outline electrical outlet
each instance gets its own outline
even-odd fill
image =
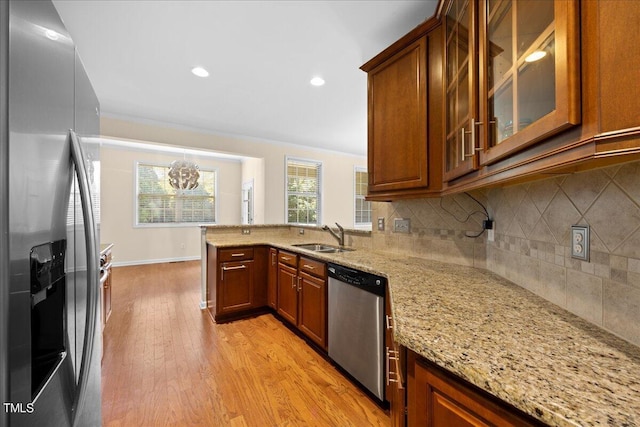
[[[573,258],[589,262],[589,246],[590,239],[589,230],[589,226],[585,226],[573,225],[571,228],[571,254],[572,258]]]
[[[395,218],[394,221],[394,232],[403,233],[409,233],[410,231],[410,219],[408,218]]]
[[[385,229],[385,218],[383,217],[379,217],[377,220],[377,227],[378,231],[384,231]]]
[[[251,229],[245,228],[242,229],[242,234],[245,235],[249,235],[251,231],[249,230]]]
[[[303,235],[305,234],[305,230],[302,228],[300,228],[299,231],[299,235]]]

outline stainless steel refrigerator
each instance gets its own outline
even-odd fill
[[[90,137],[99,135],[99,104],[72,41],[51,1],[1,0],[0,5],[0,234],[0,426],[92,426],[101,424],[100,359],[102,353],[99,322],[99,144],[90,142]]]

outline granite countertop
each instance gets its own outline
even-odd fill
[[[216,236],[208,242],[218,247],[253,245],[268,245],[388,277],[395,326],[394,335],[398,343],[551,426],[640,426],[640,349],[497,275],[481,269],[362,249],[334,254],[315,253],[291,245],[291,239],[280,237],[239,239],[235,236]]]

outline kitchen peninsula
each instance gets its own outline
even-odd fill
[[[636,425],[640,423],[640,349],[493,273],[480,269],[401,255],[370,250],[367,232],[347,232],[346,244],[356,250],[330,254],[315,253],[292,245],[304,242],[331,241],[331,236],[313,228],[303,228],[305,234],[300,234],[300,227],[278,226],[215,226],[202,228],[203,243],[217,248],[265,246],[284,250],[387,277],[394,323],[394,339],[410,351],[509,404],[535,419],[552,426]]]

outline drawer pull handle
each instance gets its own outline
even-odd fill
[[[223,266],[221,270],[221,281],[225,280],[224,279],[224,272],[227,271],[245,269],[246,267],[246,265],[242,264],[243,265],[230,267]]]
[[[306,264],[304,264],[303,267],[307,269],[314,270],[315,270],[316,267]]]
[[[386,371],[386,385],[389,386],[391,382],[395,382],[398,380],[393,380],[390,378],[391,374],[390,367],[390,351],[389,347],[386,347],[385,359]]]
[[[404,389],[403,378],[400,369],[400,355],[398,350],[393,350],[386,346],[386,357],[387,379],[387,386],[391,383],[397,383],[399,389]],[[391,370],[391,360],[393,360],[395,365],[395,370]]]
[[[393,329],[393,326],[391,316],[387,315],[385,315],[386,321],[386,328],[390,330],[391,329]]]
[[[241,257],[246,255],[243,253],[234,253],[230,255],[233,257]]]
[[[282,255],[281,260],[285,261],[289,261],[292,259],[289,257],[283,256]]]

